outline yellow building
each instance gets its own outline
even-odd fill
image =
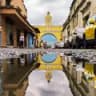
[[[45,25],[36,26],[40,31],[40,33],[38,35],[38,41],[40,46],[40,42],[42,39],[42,37],[48,34],[54,36],[56,38],[57,42],[60,42],[62,40],[62,36],[61,29],[62,31],[62,26],[58,25],[53,25],[52,22],[52,17],[50,13],[51,12],[47,12],[47,15],[45,17]]]

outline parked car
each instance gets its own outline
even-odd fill
[[[60,42],[56,42],[55,47],[58,48],[64,48],[64,42],[62,41]]]

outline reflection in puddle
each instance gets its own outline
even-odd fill
[[[24,96],[24,92],[26,87],[27,87],[28,81],[27,83],[27,78],[29,74],[32,70],[32,68],[34,64],[36,61],[34,55],[35,53],[31,54],[25,55],[24,54],[17,58],[12,58],[8,59],[0,60],[0,96]]]
[[[26,91],[26,95],[24,96],[65,96],[63,95],[68,96],[73,96],[71,91],[70,90],[69,85],[69,81],[68,81],[66,76],[62,70],[61,59],[61,57],[59,56],[57,56],[57,54],[52,52],[50,53],[42,53],[42,54],[39,58],[38,63],[39,61],[40,65],[39,69],[33,71],[29,76],[29,85]]]
[[[46,53],[42,55],[42,59],[45,63],[49,63],[54,62],[57,56],[57,54],[52,52],[48,52],[50,53]]]
[[[11,59],[0,60],[0,96],[75,96],[96,96],[96,63],[94,62],[92,63],[93,58],[91,61],[84,58],[80,58],[75,56],[69,55],[65,56],[64,53],[58,53],[58,56],[56,53],[50,52],[52,53],[46,52],[42,53],[36,53],[24,55],[24,54],[17,58],[9,58]]]
[[[46,71],[45,76],[45,77],[48,82],[49,84],[52,78],[52,72],[50,71]]]
[[[70,85],[72,90],[75,94],[77,96],[96,96],[96,91],[95,93],[96,85],[96,64],[94,64],[90,63],[90,61],[83,59],[82,60],[80,59],[74,58],[74,60],[72,56],[65,56],[64,55],[63,60],[65,63],[63,65],[66,73],[69,79]]]
[[[52,72],[52,78],[50,83],[47,82],[45,76],[45,72],[47,71],[38,70],[36,70],[32,72],[29,77],[29,85],[26,91],[26,96],[73,96],[71,92],[69,87],[69,83],[64,73],[63,72],[58,70],[57,72],[57,70],[53,71]]]

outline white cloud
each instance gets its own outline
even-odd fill
[[[62,25],[66,19],[68,15],[69,11],[69,8],[71,4],[72,0],[25,0],[25,4],[28,12],[28,20],[31,24],[35,25],[33,24],[37,25],[40,24],[44,24],[44,16],[46,15],[47,11],[50,11],[53,17],[53,23],[56,24],[61,24]]]

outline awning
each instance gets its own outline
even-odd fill
[[[35,31],[32,27],[28,22],[25,18],[24,20],[24,17],[15,9],[17,8],[9,8],[3,7],[5,8],[0,8],[0,14],[8,17],[12,19],[15,23],[17,25],[21,28],[29,32],[31,32],[35,35],[36,35]]]

